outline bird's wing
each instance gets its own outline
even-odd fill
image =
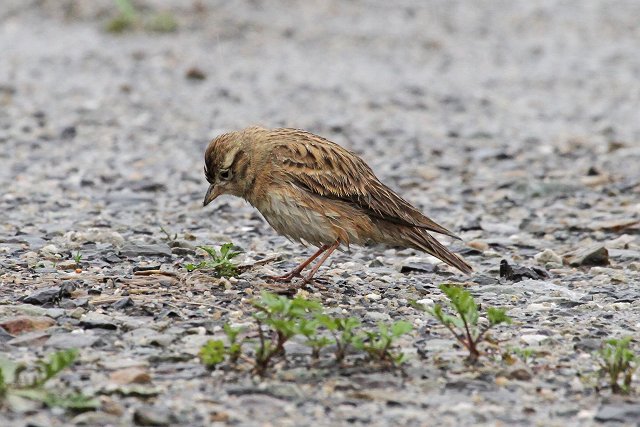
[[[428,218],[381,182],[366,163],[355,154],[330,141],[305,131],[294,129],[275,129],[269,137],[273,144],[271,150],[273,160],[280,166],[291,181],[312,194],[345,201],[356,205],[370,216],[401,225],[417,227],[459,238],[451,232]]]

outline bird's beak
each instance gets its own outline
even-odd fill
[[[203,202],[203,206],[206,206],[215,199],[222,193],[221,188],[213,184],[211,185],[210,185],[208,189]]]

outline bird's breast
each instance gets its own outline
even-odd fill
[[[321,209],[312,199],[279,192],[272,192],[259,198],[254,205],[262,214],[267,221],[277,232],[294,240],[309,243],[315,245],[329,244],[333,242],[339,237],[331,220],[332,212]]]

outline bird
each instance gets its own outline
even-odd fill
[[[319,269],[336,249],[353,245],[381,244],[385,246],[411,248],[425,252],[466,274],[471,274],[472,268],[466,261],[452,252],[432,236],[431,232],[461,239],[452,232],[430,219],[380,181],[365,161],[353,152],[325,138],[300,129],[288,128],[269,129],[256,126],[222,134],[211,141],[204,154],[204,173],[209,186],[203,201],[205,207],[222,194],[243,198],[258,210],[275,231],[293,241],[317,247],[317,251],[287,274],[268,278],[287,284],[300,277],[304,284],[310,283]],[[318,258],[317,262],[304,277],[301,272]]]

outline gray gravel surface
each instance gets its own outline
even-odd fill
[[[176,33],[156,33],[140,28],[116,36],[103,30],[115,10],[111,1],[2,0],[0,16],[0,324],[25,315],[36,327],[12,333],[0,328],[0,349],[10,358],[28,363],[59,348],[80,348],[79,362],[59,379],[57,386],[99,396],[101,409],[80,413],[44,408],[2,409],[2,426],[121,425],[451,425],[638,425],[640,378],[634,377],[635,391],[624,397],[609,394],[593,354],[604,339],[634,335],[640,332],[640,53],[639,1],[313,1],[137,1],[141,16],[168,10],[180,24]],[[303,359],[279,366],[262,380],[243,372],[205,370],[197,359],[198,348],[227,322],[246,323],[252,311],[248,301],[261,290],[264,274],[285,271],[310,252],[276,235],[252,208],[239,199],[223,198],[204,209],[203,149],[219,132],[253,125],[299,127],[318,133],[361,154],[386,183],[465,240],[451,244],[475,266],[475,274],[466,278],[426,255],[407,250],[369,248],[338,254],[320,272],[322,281],[305,292],[335,312],[358,316],[365,324],[404,319],[414,324],[414,332],[399,343],[411,357],[403,375],[370,365],[309,369]],[[480,303],[507,308],[515,323],[491,334],[500,349],[531,348],[536,357],[510,365],[495,354],[471,368],[445,328],[407,305],[410,299],[443,302],[438,283],[465,283]],[[240,261],[248,265],[271,256],[275,261],[251,268],[236,279],[220,280],[204,274],[187,274],[182,265],[203,259],[196,245],[218,245],[231,240],[244,251]],[[544,268],[550,277],[512,282],[498,277],[500,260],[516,265]],[[160,269],[163,274],[142,275],[138,269]],[[83,254],[78,270],[72,257]]]

